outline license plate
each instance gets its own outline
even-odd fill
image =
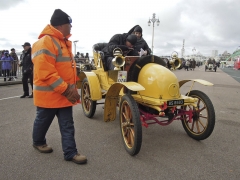
[[[118,82],[127,82],[127,71],[118,71],[117,83]]]
[[[175,100],[167,101],[167,106],[174,106],[183,105],[184,104],[184,100],[182,99],[178,100]]]

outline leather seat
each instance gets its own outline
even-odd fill
[[[105,57],[104,56],[104,52],[102,52],[103,48],[104,48],[109,44],[107,43],[98,43],[93,45],[93,50],[97,52],[100,56],[103,66],[105,71],[107,71],[107,67],[106,67],[104,59]]]

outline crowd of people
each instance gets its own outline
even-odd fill
[[[14,48],[12,48],[10,54],[8,50],[1,50],[0,53],[0,76],[4,77],[4,81],[11,81],[15,78],[17,78],[17,73],[19,62],[19,60]]]
[[[25,42],[23,46],[22,44],[23,50],[21,55],[19,59],[13,47],[10,54],[8,50],[1,50],[0,55],[0,76],[2,76],[4,80],[5,83],[5,81],[9,81],[16,80],[18,77],[18,72],[23,71],[21,72],[23,87],[23,95],[19,97],[24,99],[27,95],[29,98],[33,98],[33,94],[30,94],[29,91],[28,80],[30,83],[33,90],[33,65],[31,57],[31,44],[27,42]]]
[[[84,56],[84,53],[77,52],[75,56],[73,57],[76,58],[85,58],[89,59],[89,53],[86,53]]]
[[[199,68],[200,64],[198,63],[196,63],[195,59],[189,59],[185,61],[184,60],[183,65],[184,69],[187,71],[192,70],[193,72],[196,67],[197,65]]]

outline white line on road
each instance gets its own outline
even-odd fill
[[[0,100],[4,100],[9,99],[20,97],[21,96],[12,96],[14,97],[9,97],[0,99]]]

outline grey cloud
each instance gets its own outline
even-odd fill
[[[185,40],[185,53],[190,54],[193,47],[194,47],[203,54],[210,55],[212,50],[218,50],[220,54],[226,50],[231,53],[240,45],[240,27],[238,23],[240,15],[240,4],[238,0],[218,1],[219,0],[208,1],[204,0],[198,1],[185,0],[172,7],[160,12],[155,12],[160,21],[160,26],[155,25],[154,42],[154,51],[160,55],[167,55],[177,49],[180,54],[184,38]],[[152,24],[150,28],[144,25],[143,35],[150,48],[152,41]],[[182,18],[188,18],[188,22],[182,22]],[[147,20],[138,20],[140,25]]]
[[[27,1],[25,0],[1,0],[0,3],[0,10],[6,10],[12,7],[14,7],[21,3]]]

